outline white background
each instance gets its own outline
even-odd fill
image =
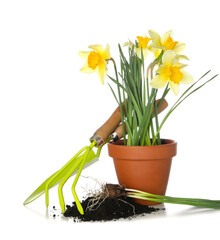
[[[186,206],[165,205],[166,211],[161,214],[147,216],[131,220],[102,223],[75,223],[71,220],[65,221],[61,216],[53,219],[51,211],[53,205],[59,208],[56,189],[51,192],[51,202],[47,215],[43,196],[27,207],[23,207],[23,201],[41,182],[65,163],[81,148],[89,144],[89,138],[93,133],[110,115],[116,106],[114,99],[107,84],[101,86],[96,74],[89,75],[79,72],[83,62],[78,55],[78,51],[87,49],[90,44],[110,44],[112,56],[118,58],[117,43],[122,44],[129,39],[134,40],[137,35],[147,34],[149,29],[153,29],[162,34],[171,29],[174,30],[173,39],[187,43],[185,53],[190,59],[188,70],[196,80],[205,72],[211,69],[210,77],[220,72],[219,59],[220,54],[219,45],[220,41],[219,26],[219,9],[217,0],[201,1],[174,1],[170,0],[144,1],[139,0],[133,1],[102,1],[96,0],[90,1],[22,0],[18,1],[0,0],[0,7],[0,161],[1,195],[0,199],[1,239],[12,239],[18,237],[24,239],[52,239],[56,238],[101,239],[124,238],[161,239],[219,239],[219,222],[220,212],[204,209],[197,209]],[[184,102],[170,117],[161,133],[162,137],[174,139],[178,142],[178,155],[174,157],[167,194],[172,196],[193,197],[220,199],[219,183],[220,179],[219,170],[220,166],[219,149],[219,96],[220,82],[219,77]],[[109,157],[106,146],[102,152],[99,162],[84,171],[82,175],[95,178],[99,181],[117,182],[112,161]],[[73,200],[70,191],[72,178],[64,189],[66,203],[70,205]],[[85,184],[94,180],[80,179],[77,190],[82,198]],[[168,105],[172,106],[176,98],[170,94]],[[113,73],[113,68],[109,64],[109,74]]]

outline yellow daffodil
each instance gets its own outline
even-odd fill
[[[85,62],[84,66],[80,69],[81,72],[90,73],[97,71],[97,73],[101,83],[104,84],[104,80],[106,76],[107,72],[107,59],[108,61],[111,57],[109,49],[110,50],[108,43],[105,49],[103,49],[103,46],[99,45],[91,45],[88,47],[94,51],[80,51],[79,54],[85,61]]]
[[[129,42],[123,43],[125,44],[122,46],[127,46],[131,48],[135,47],[134,48],[134,50],[139,58],[142,59],[141,48],[143,52],[143,56],[145,60],[148,54],[148,47],[149,41],[152,39],[146,36],[143,37],[139,36],[135,37],[137,38],[138,42],[138,47],[136,47],[136,45],[134,43],[129,40]]]
[[[149,30],[149,34],[152,39],[152,43],[150,46],[150,51],[153,52],[156,58],[159,56],[162,51],[171,50],[175,51],[176,54],[179,54],[176,56],[180,58],[179,59],[188,59],[187,57],[183,55],[179,55],[185,48],[186,46],[184,43],[176,41],[174,41],[172,37],[173,31],[169,31],[165,33],[162,37],[156,32],[152,30]]]
[[[179,87],[180,83],[187,84],[191,83],[193,80],[192,76],[188,73],[182,69],[187,65],[179,63],[178,60],[176,53],[172,50],[168,50],[166,51],[165,51],[162,57],[162,63],[156,71],[157,75],[154,77],[150,83],[151,87],[156,89],[165,87],[169,81],[169,84],[170,88],[175,95],[177,95],[179,91]]]

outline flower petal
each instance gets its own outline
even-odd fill
[[[141,48],[135,48],[135,52],[136,52],[138,58],[142,59]],[[148,54],[148,50],[149,49],[146,48],[142,49],[143,53],[144,60],[145,59],[146,59]]]
[[[173,34],[173,31],[171,30],[167,32],[161,37],[161,44],[164,45],[165,45],[165,44],[170,36]]]
[[[152,47],[156,45],[150,44],[148,48],[150,52],[152,52],[155,56],[156,59],[160,54],[162,51],[160,48]]]
[[[162,57],[162,61],[164,65],[167,65],[172,66],[174,64],[176,57],[176,53],[172,50],[168,50],[166,51],[165,51]]]
[[[178,95],[180,87],[179,88],[179,84],[172,82],[174,81],[169,81],[170,88],[175,95]]]
[[[132,48],[134,45],[134,43],[129,40],[129,41],[124,43],[123,46],[123,47],[127,47]]]
[[[93,69],[88,66],[88,62],[86,61],[82,68],[80,70],[81,72],[88,73],[92,73],[96,71],[97,69],[98,68],[94,69]]]
[[[182,69],[187,66],[187,64],[183,64],[179,62],[177,62],[172,66],[175,66],[179,68],[180,69]]]
[[[101,45],[90,45],[89,48],[94,50],[95,51],[99,52],[97,53],[102,53],[103,51],[103,46]]]
[[[155,44],[151,44],[153,45],[150,45],[150,47],[155,48],[162,49],[160,50],[165,50],[165,47],[163,46],[159,46]]]
[[[163,73],[165,66],[166,65],[161,64],[161,66],[160,64],[158,68],[155,72],[160,74]]]
[[[103,53],[103,58],[106,60],[111,58],[110,49],[110,48],[109,44],[107,44],[105,49]]]
[[[81,51],[80,50],[79,55],[83,60],[87,60],[88,56],[89,56],[90,52],[86,51]]]
[[[177,43],[173,49],[177,54],[181,53],[186,47],[186,44],[184,43],[178,42],[180,43]]]
[[[104,84],[104,81],[107,74],[107,69],[106,64],[102,63],[104,64],[99,65],[97,72],[99,78],[101,83]]]
[[[152,88],[156,88],[156,89],[165,87],[167,83],[167,80],[165,79],[160,75],[156,75],[152,80],[150,83],[150,85]]]
[[[183,75],[183,77],[181,81],[181,83],[185,84],[189,84],[193,82],[193,77],[191,76],[192,75],[187,72],[183,70],[180,70],[180,71]]]
[[[185,55],[180,55],[178,54],[177,56],[178,60],[191,60]]]
[[[149,34],[152,40],[152,42],[158,46],[161,46],[161,39],[160,35],[156,32],[152,30],[149,30]]]

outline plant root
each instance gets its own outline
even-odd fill
[[[132,207],[133,211],[133,215],[136,215],[135,209],[134,205],[122,199],[118,199],[118,200],[123,202],[127,204]]]
[[[100,184],[100,190],[91,192],[86,196],[91,198],[86,209],[86,211],[94,211],[108,198],[117,198],[123,196],[127,195],[126,194],[125,188],[117,184]]]
[[[85,210],[83,215],[80,214],[74,201],[73,206],[67,206],[67,210],[64,214],[65,217],[72,217],[78,221],[105,221],[114,220],[122,218],[128,218],[130,219],[137,216],[143,216],[144,213],[149,214],[161,210],[156,208],[143,205],[136,203],[133,199],[129,197],[125,187],[115,184],[100,184],[100,189],[98,190],[89,191],[86,199],[82,201],[82,205]]]

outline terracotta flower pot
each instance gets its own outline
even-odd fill
[[[159,195],[165,195],[166,190],[168,182],[172,159],[176,155],[177,151],[177,144],[174,140],[162,139],[165,144],[154,146],[124,146],[121,140],[115,143],[108,143],[108,153],[113,159],[116,172],[119,184],[123,185],[127,188],[140,190]],[[159,203],[153,202],[142,200],[137,199],[136,202],[146,205],[154,205]]]

